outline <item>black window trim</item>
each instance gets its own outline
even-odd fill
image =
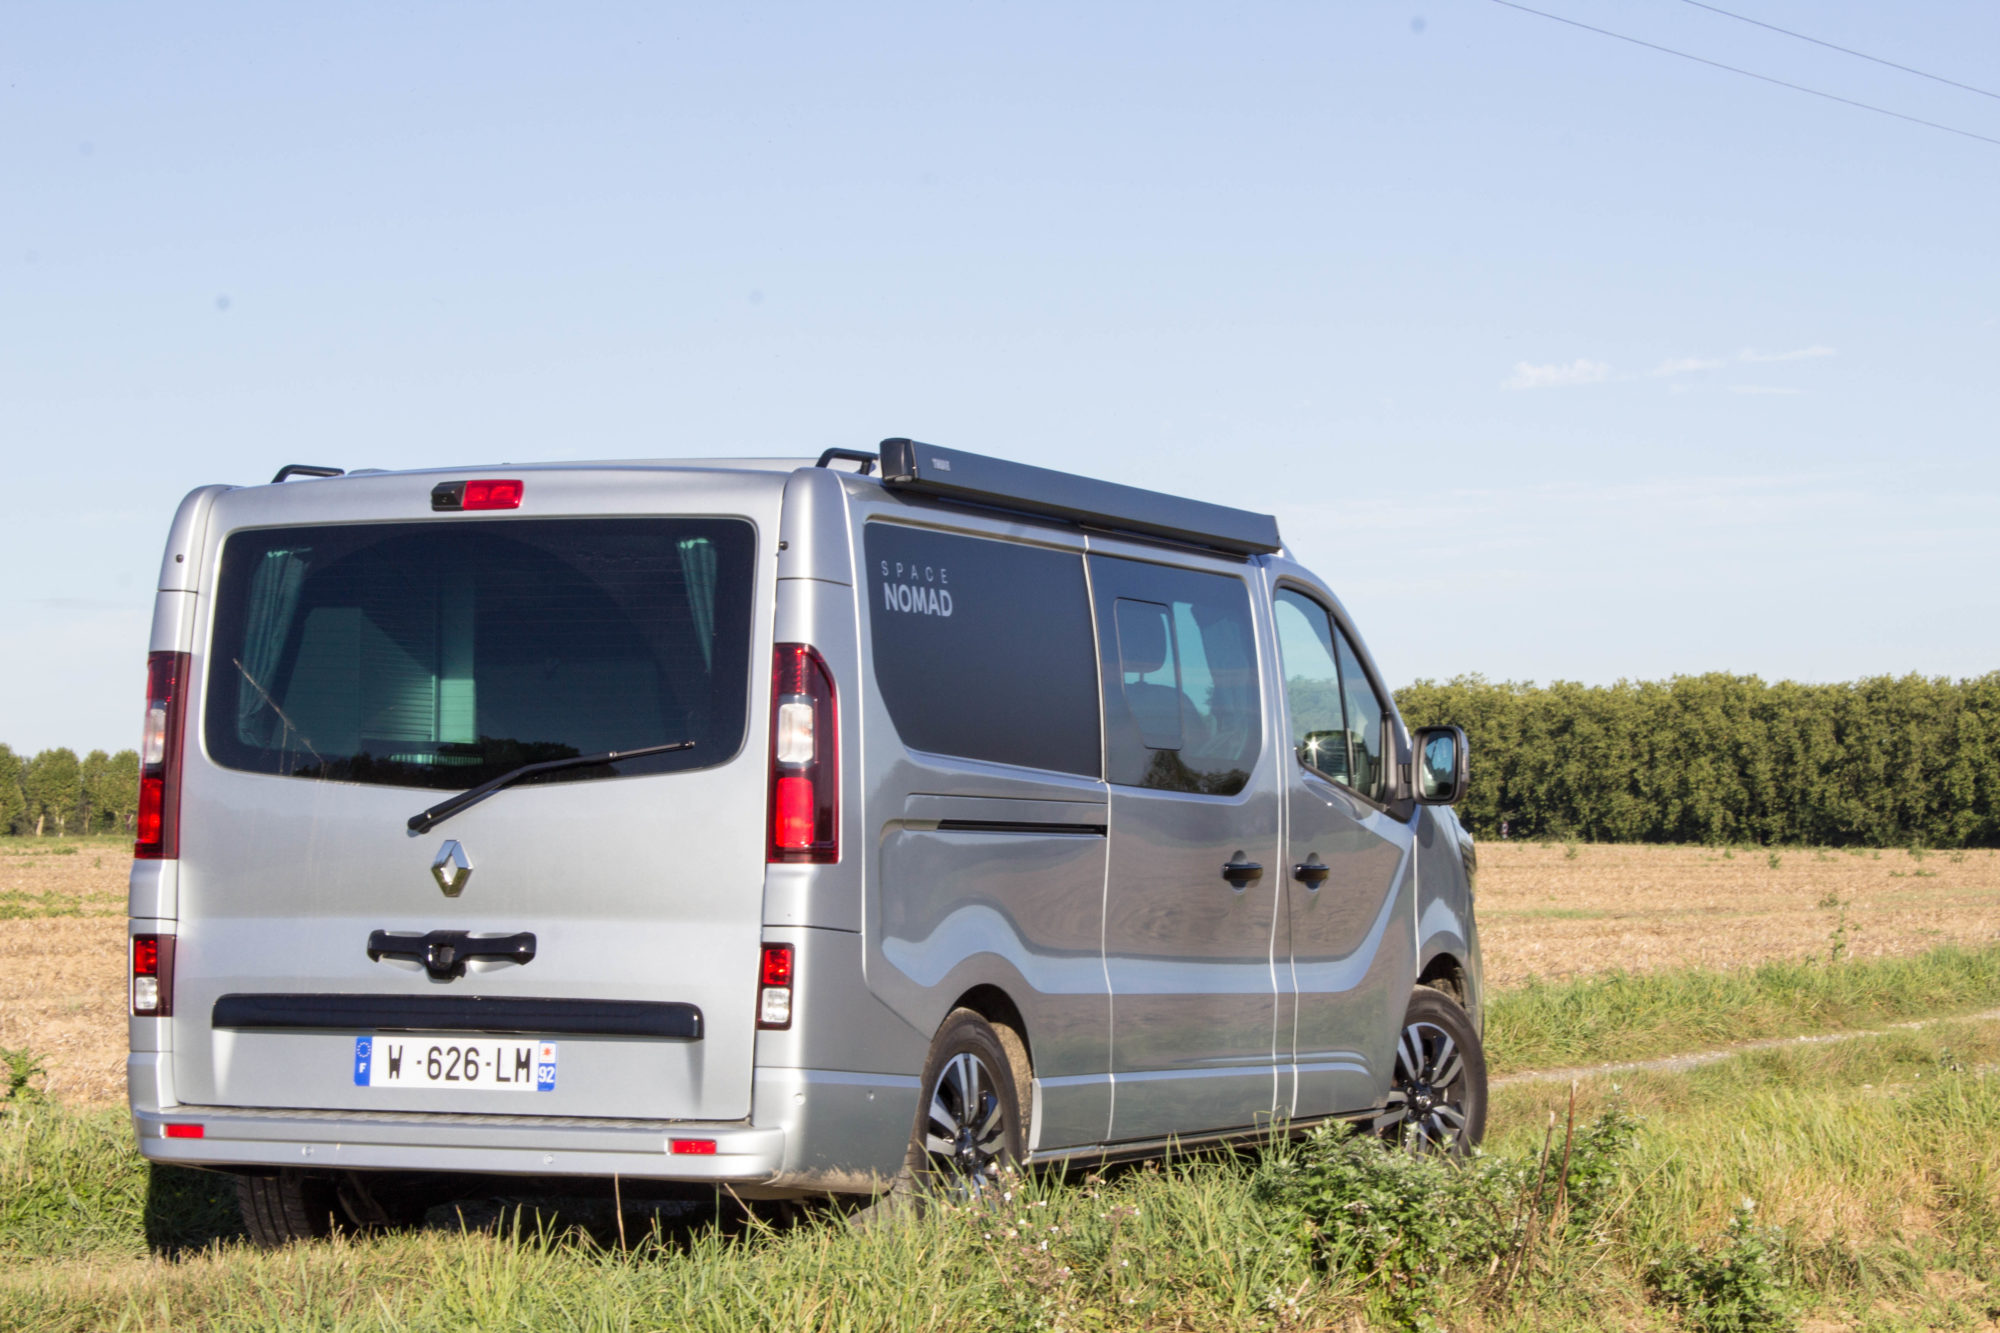
[[[1328,604],[1329,594],[1292,575],[1279,575],[1272,588],[1272,620],[1275,650],[1275,599],[1278,592],[1288,590],[1297,593],[1322,609],[1339,632],[1346,635],[1368,683],[1383,706],[1385,787],[1393,793],[1395,768],[1399,761],[1396,752],[1397,728],[1390,723],[1392,718],[1400,722],[1392,695],[1381,687],[1363,641],[1342,613]],[[1299,757],[1287,736],[1287,746],[1299,768],[1309,775],[1360,801],[1371,808],[1393,815],[1393,802],[1370,797],[1351,784],[1341,782],[1308,765]],[[1289,697],[1285,696],[1287,728],[1289,733]],[[1285,682],[1280,681],[1280,690],[1283,695]],[[1336,652],[1336,670],[1340,666]]]
[[[208,693],[219,656],[215,650],[217,579],[226,543],[238,534],[301,527],[361,527],[436,521],[441,525],[464,523],[512,523],[557,520],[632,519],[728,519],[742,522],[751,530],[751,633],[745,668],[745,727],[736,749],[724,759],[690,768],[656,773],[614,773],[594,781],[622,781],[710,772],[730,766],[748,752],[761,727],[769,729],[769,657],[771,641],[758,626],[768,624],[768,616],[760,615],[758,602],[768,594],[755,578],[762,567],[764,530],[756,518],[745,512],[648,512],[618,511],[521,515],[515,512],[477,513],[461,518],[454,515],[382,516],[321,521],[245,522],[215,535],[203,557],[210,582],[199,610],[206,623],[197,635],[196,669],[200,685],[189,689],[190,710],[183,724],[195,739],[201,759],[213,767],[242,777],[288,779],[290,775],[233,767],[210,754],[206,736]],[[322,784],[404,791],[447,790],[436,788],[410,788],[323,778],[311,780]]]
[[[932,750],[910,744],[896,729],[892,715],[887,718],[890,730],[905,753],[944,767],[966,764],[1003,771],[995,776],[1025,775],[1105,785],[1106,771],[1103,658],[1096,625],[1095,594],[1090,575],[1090,547],[1081,529],[1057,520],[966,502],[943,501],[924,496],[882,491],[916,513],[887,508],[863,509],[851,551],[857,609],[865,607],[865,617],[857,625],[859,656],[869,692],[889,713],[876,668],[873,618],[878,612],[869,595],[869,569],[866,548],[868,527],[878,525],[943,536],[992,541],[1077,557],[1080,564],[1088,623],[1098,720],[1097,772],[1089,774]]]
[[[1265,661],[1266,646],[1257,633],[1260,589],[1265,581],[1246,577],[1244,570],[1262,568],[1263,557],[1235,557],[1229,552],[1175,548],[1176,559],[1158,551],[1135,554],[1093,546],[1087,549],[1085,565],[1098,656],[1100,731],[1106,787],[1163,798],[1189,799],[1222,804],[1241,804],[1257,793],[1256,774],[1268,751],[1270,714],[1260,698],[1266,692]],[[1099,597],[1090,558],[1115,559],[1225,578],[1241,584],[1247,596],[1252,628],[1252,648],[1257,654],[1256,681],[1261,703],[1257,711],[1258,747],[1247,771],[1252,775],[1242,790],[1231,795],[1162,789],[1110,781],[1109,722],[1105,717],[1108,683],[1114,674],[1122,681],[1122,672],[1109,672],[1112,661],[1097,630]],[[1188,557],[1235,566],[1227,569],[1203,569]],[[1278,661],[1273,621],[1273,636],[1269,646],[1272,662]],[[1138,540],[1121,533],[1109,535],[1121,542]],[[1109,649],[1114,655],[1118,649],[1114,643]],[[1290,748],[1288,735],[1282,748]],[[1112,601],[1120,600],[1114,591]]]

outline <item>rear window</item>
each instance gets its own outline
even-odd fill
[[[915,750],[1096,777],[1101,768],[1096,655],[1081,555],[1025,545],[872,522],[864,533],[875,675],[897,733]]]
[[[736,754],[745,732],[754,534],[741,519],[607,518],[292,527],[234,532],[223,547],[204,734],[212,760],[240,770],[354,782],[450,789],[471,787],[526,763],[691,739],[694,749],[544,776],[556,781],[714,766]]]

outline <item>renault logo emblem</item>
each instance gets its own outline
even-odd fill
[[[461,893],[472,873],[472,865],[458,840],[447,840],[441,847],[433,861],[431,871],[440,888],[447,897],[455,898]]]

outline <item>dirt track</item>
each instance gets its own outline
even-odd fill
[[[1915,953],[1947,941],[1982,944],[2000,939],[2000,853],[1815,852],[1786,850],[1773,870],[1764,851],[1578,844],[1572,858],[1561,844],[1491,843],[1481,845],[1478,904],[1488,984],[1505,987],[1535,974],[1553,980],[1616,967],[1645,970],[1694,964],[1725,968],[1770,959],[1827,954],[1844,917],[1844,952],[1851,957]],[[75,854],[55,855],[56,841],[0,841],[0,1047],[27,1048],[47,1065],[47,1091],[68,1103],[107,1103],[122,1100],[125,1038],[124,906],[128,862],[123,844],[85,843]]]

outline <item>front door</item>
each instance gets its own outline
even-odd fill
[[[1284,866],[1292,980],[1297,996],[1295,1047],[1296,1094],[1289,1113],[1300,1120],[1376,1106],[1389,1078],[1394,1036],[1413,973],[1410,828],[1385,808],[1392,751],[1384,698],[1372,684],[1348,638],[1326,607],[1296,588],[1280,587],[1273,600],[1290,733],[1286,769],[1287,853]]]
[[[1180,567],[1094,554],[1089,563],[1103,670],[1109,813],[1109,871],[1104,944],[1112,1000],[1113,1140],[1136,1140],[1254,1125],[1273,1112],[1277,1088],[1275,928],[1283,881],[1277,865],[1280,809],[1274,747],[1265,744],[1255,619],[1244,566]]]

